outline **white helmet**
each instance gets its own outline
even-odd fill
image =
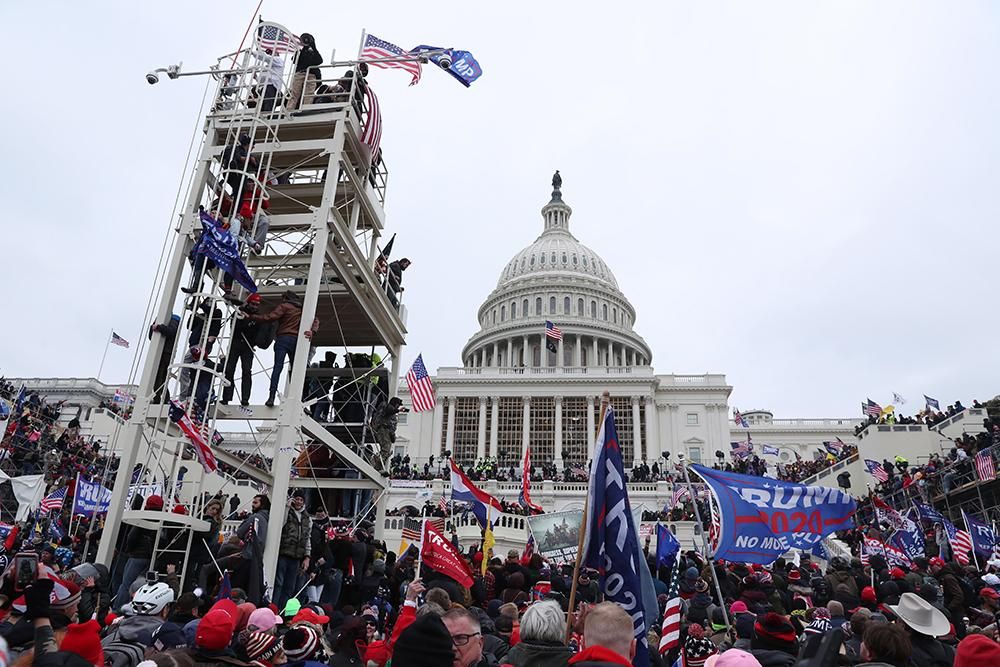
[[[134,595],[132,601],[132,606],[135,613],[139,615],[154,615],[159,613],[168,605],[174,602],[174,592],[172,588],[165,583],[159,582],[154,584],[147,584],[141,587]]]

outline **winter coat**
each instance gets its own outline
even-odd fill
[[[310,554],[311,519],[303,508],[299,513],[289,507],[282,530],[279,546],[279,556],[301,560]]]
[[[760,663],[762,667],[792,667],[797,661],[797,657],[783,651],[764,649],[753,649],[751,652],[753,656]]]
[[[123,551],[129,558],[143,559],[147,560],[151,558],[156,534],[154,530],[134,526],[129,529]]]
[[[852,597],[858,597],[860,593],[858,589],[856,581],[850,572],[846,571],[834,571],[827,574],[825,578],[831,591],[836,593],[838,585],[846,585]]]
[[[297,336],[301,321],[302,309],[300,304],[296,301],[284,301],[265,315],[254,315],[250,317],[259,322],[278,322],[276,336]],[[312,330],[314,334],[318,331],[318,319],[314,319]]]
[[[911,663],[923,667],[950,667],[954,664],[955,649],[948,645],[931,637],[911,632]]]
[[[159,616],[139,615],[124,618],[112,627],[102,641],[102,646],[107,646],[113,642],[128,642],[141,644],[146,647],[152,645],[152,635],[164,622]]]
[[[573,654],[570,648],[560,643],[536,642],[523,641],[510,649],[503,661],[516,667],[565,667]]]
[[[626,658],[603,646],[594,646],[585,649],[574,656],[569,660],[569,664],[575,667],[613,667],[617,666],[626,667],[632,667],[632,662]]]

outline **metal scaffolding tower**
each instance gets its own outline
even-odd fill
[[[214,454],[271,487],[272,501],[264,560],[265,581],[272,583],[290,486],[324,489],[372,490],[376,499],[389,482],[373,452],[370,424],[373,385],[381,398],[395,396],[405,329],[405,309],[387,280],[380,241],[385,223],[386,168],[380,148],[372,155],[370,136],[362,140],[372,114],[362,74],[354,62],[317,67],[315,85],[297,85],[290,50],[282,47],[279,36],[292,34],[277,23],[261,23],[251,46],[223,58],[214,73],[218,83],[203,129],[203,139],[185,205],[180,213],[172,254],[162,275],[154,322],[169,322],[173,313],[183,312],[175,338],[152,333],[131,418],[120,442],[121,457],[97,562],[111,562],[123,523],[157,529],[154,561],[175,552],[182,578],[195,533],[209,528],[201,516],[203,474],[188,438],[169,415],[171,398],[189,415],[198,434],[210,443],[222,422],[258,422],[275,437],[271,472],[258,470],[217,446]],[[217,399],[227,383],[223,370],[236,320],[244,316],[239,307],[249,292],[208,261],[192,262],[189,257],[203,230],[201,211],[228,224],[230,233],[239,238],[238,250],[262,298],[260,313],[268,313],[290,290],[303,310],[288,376],[273,408],[257,399],[248,407],[221,404]],[[342,368],[326,373],[307,368],[312,353],[325,348],[352,352],[384,348],[387,368]],[[125,504],[137,459],[151,476],[164,480],[165,511],[132,510]],[[312,465],[311,451],[321,449],[351,474],[326,478],[295,476],[294,469]],[[171,513],[181,460],[199,473],[184,479],[187,515]],[[339,408],[332,382],[361,396],[349,410]],[[270,377],[271,351],[257,355],[258,387]],[[377,527],[383,524],[384,500],[377,505]],[[281,104],[286,93],[298,90],[301,96]],[[338,376],[318,384],[311,376]],[[319,322],[318,332],[308,338],[315,317]]]

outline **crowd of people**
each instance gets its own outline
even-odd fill
[[[877,424],[889,425],[896,424],[902,425],[915,424],[921,424],[932,427],[964,411],[966,408],[960,400],[949,405],[943,410],[934,410],[928,407],[910,416],[898,414],[894,406],[884,409],[879,415],[869,414],[863,422],[855,427],[855,435],[859,435],[866,427]],[[985,407],[979,400],[973,400],[972,409],[979,409]]]

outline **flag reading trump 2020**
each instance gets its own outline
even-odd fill
[[[585,531],[582,565],[596,569],[601,573],[602,590],[606,599],[622,607],[632,617],[637,643],[633,665],[645,667],[649,664],[646,634],[652,618],[648,618],[644,604],[640,567],[649,570],[644,560],[640,560],[639,539],[629,503],[624,474],[622,454],[619,444],[613,410],[608,408],[595,443],[584,523]]]
[[[692,463],[691,468],[708,483],[717,499],[721,516],[720,540],[714,558],[746,563],[769,564],[792,548],[810,551],[831,533],[850,527],[856,504],[851,496],[839,490],[793,483],[717,470]]]

